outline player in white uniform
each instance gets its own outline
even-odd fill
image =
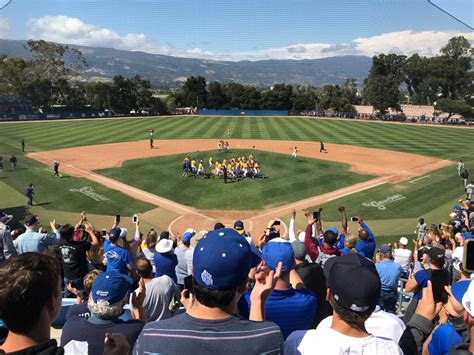
[[[296,159],[297,157],[297,153],[301,151],[296,147],[290,149],[294,150],[293,151],[292,154],[292,158]]]
[[[456,164],[457,172],[458,176],[460,176],[462,171],[464,168],[464,164],[462,160],[458,160],[460,161]]]
[[[471,200],[474,192],[474,181],[471,181],[470,183],[465,186],[466,195],[466,199]]]
[[[420,218],[419,221],[419,223],[417,224],[415,233],[417,233],[417,239],[418,241],[422,241],[425,239],[427,232],[428,227],[424,220],[424,218]]]

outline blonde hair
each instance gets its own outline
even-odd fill
[[[154,230],[150,230],[147,234],[144,241],[146,248],[151,249],[155,248],[158,240],[158,235],[156,231]]]
[[[352,235],[348,235],[345,239],[344,243],[345,247],[351,251],[353,253],[357,253],[357,251],[355,248],[355,247],[357,243],[357,239],[356,237]]]

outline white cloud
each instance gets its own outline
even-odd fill
[[[8,18],[0,18],[0,38],[7,38],[8,35],[10,30],[10,24]]]
[[[29,22],[29,38],[42,39],[49,41],[67,44],[71,44],[98,47],[105,47],[124,50],[135,51],[142,51],[152,53],[160,53],[167,51],[161,49],[154,43],[146,38],[144,34],[131,33],[121,36],[115,32],[108,29],[97,27],[93,25],[84,23],[80,19],[63,16],[46,16],[44,17],[31,19]]]
[[[383,53],[395,53],[409,55],[416,53],[427,56],[436,55],[452,36],[463,35],[474,43],[474,33],[468,32],[453,32],[427,31],[415,32],[410,30],[386,33],[370,37],[357,38],[348,43],[300,43],[285,47],[268,48],[260,50],[228,53],[221,53],[211,52],[201,48],[192,48],[185,50],[178,50],[171,48],[165,48],[148,39],[144,34],[132,33],[121,35],[113,31],[82,22],[80,19],[63,16],[47,16],[39,18],[29,20],[29,37],[62,43],[98,47],[105,47],[133,51],[141,51],[156,54],[165,54],[182,57],[197,58],[213,60],[225,60],[236,61],[240,60],[291,59],[297,60],[323,58],[341,55],[362,55],[371,56]],[[0,17],[0,34],[2,29],[2,22]],[[6,29],[10,28],[7,20]]]
[[[462,35],[472,42],[474,41],[474,33],[470,32],[461,33],[457,32],[425,31],[419,32],[407,31],[394,32],[366,38],[358,38],[354,40],[355,47],[360,53],[368,55],[374,55],[382,53],[396,53],[410,55],[417,53],[426,56],[433,56],[439,53],[439,51],[448,41],[452,37]]]

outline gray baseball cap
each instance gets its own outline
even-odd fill
[[[297,240],[291,244],[294,253],[294,257],[299,260],[305,260],[306,254],[307,256],[307,251],[305,246],[304,243],[301,242]]]

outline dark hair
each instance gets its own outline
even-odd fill
[[[136,266],[136,270],[138,274],[140,277],[150,279],[148,278],[153,278],[153,269],[151,264],[149,260],[145,258],[139,258],[141,259],[137,260]]]
[[[59,230],[61,237],[62,238],[69,242],[70,241],[72,240],[74,235],[74,231],[75,231],[73,226],[69,224],[64,224],[66,225],[62,225]]]
[[[355,329],[359,329],[363,326],[365,321],[368,319],[375,309],[376,306],[370,307],[367,311],[361,312],[355,312],[340,305],[336,302],[334,298],[331,293],[329,302],[333,308],[333,311],[338,314],[341,319],[350,326]]]
[[[214,226],[214,230],[225,228],[225,227],[221,222],[217,222]]]
[[[193,292],[198,302],[207,307],[215,308],[213,307],[222,308],[228,306],[234,298],[236,293],[236,289],[220,290],[215,290],[209,289],[198,284],[193,277]]]
[[[444,267],[445,262],[444,258],[440,259],[441,258],[431,258],[428,254],[428,262],[437,267],[440,269],[443,269]]]
[[[332,247],[337,241],[337,235],[333,232],[329,230],[328,230],[324,232],[324,241]]]
[[[11,331],[20,334],[25,334],[31,331],[38,321],[41,313],[44,307],[50,299],[59,294],[60,290],[59,283],[60,279],[61,267],[58,261],[55,257],[45,254],[29,252],[13,256],[7,260],[0,270],[0,317]]]

